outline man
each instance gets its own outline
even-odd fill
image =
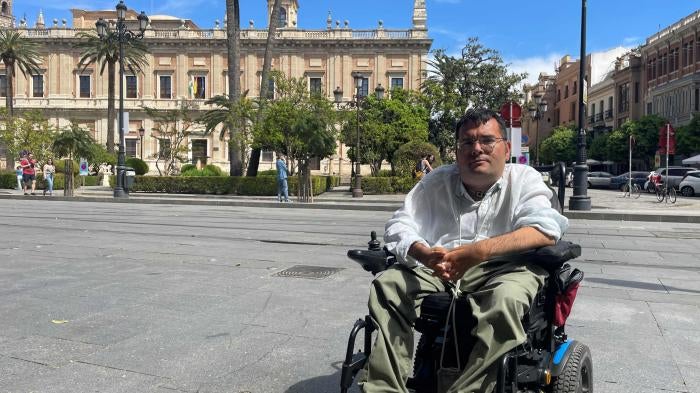
[[[448,392],[492,392],[497,376],[497,360],[526,339],[521,322],[537,291],[543,284],[547,272],[537,267],[514,262],[488,262],[492,258],[554,244],[567,228],[569,221],[550,206],[551,192],[534,169],[518,164],[506,164],[510,157],[510,146],[502,119],[492,110],[470,109],[456,126],[457,163],[438,168],[425,177],[407,196],[403,205],[386,224],[385,241],[388,248],[402,263],[394,265],[373,281],[369,301],[370,314],[378,330],[377,340],[371,353],[362,387],[365,393],[386,392],[405,392],[413,353],[413,324],[419,315],[421,302],[429,294],[457,285],[466,294],[477,322],[474,332],[475,342],[467,366]]]
[[[35,195],[36,180],[35,177],[36,172],[35,170],[35,166],[37,162],[33,157],[33,153],[24,153],[21,158],[20,165],[23,171],[23,189],[24,195],[28,195],[27,191],[29,182],[31,185],[31,195]]]
[[[282,154],[277,154],[276,168],[277,174],[278,196],[278,202],[290,202],[288,195],[288,183],[287,185],[288,172],[287,167],[285,162],[282,158]]]

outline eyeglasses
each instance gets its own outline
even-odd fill
[[[469,151],[473,150],[476,143],[478,142],[482,149],[486,154],[490,153],[494,150],[496,143],[507,140],[504,138],[499,138],[488,136],[484,136],[484,137],[469,139],[462,140],[458,142],[458,148],[461,150]]]

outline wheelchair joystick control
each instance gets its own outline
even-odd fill
[[[368,243],[368,250],[373,251],[377,251],[381,250],[381,242],[377,240],[377,236],[375,231],[371,231],[371,239]]]

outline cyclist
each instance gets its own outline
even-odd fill
[[[421,302],[429,294],[457,286],[466,293],[477,323],[474,333],[475,343],[467,365],[448,392],[490,392],[496,383],[498,358],[526,340],[521,322],[537,291],[543,284],[546,272],[539,267],[513,262],[483,262],[497,256],[506,255],[554,244],[568,227],[568,220],[551,207],[550,200],[552,193],[542,180],[540,173],[528,166],[506,163],[511,155],[503,120],[494,112],[486,109],[469,109],[456,126],[457,163],[441,167],[416,185],[406,197],[404,204],[386,224],[385,241],[388,248],[402,263],[394,265],[373,281],[369,302],[369,312],[378,332],[361,384],[363,392],[405,392],[413,351],[413,323],[419,315]]]

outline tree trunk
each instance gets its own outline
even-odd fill
[[[9,114],[12,119],[14,112],[14,104],[13,100],[14,96],[14,61],[6,62],[6,105]]]
[[[298,166],[299,164],[298,185],[298,193],[297,193],[299,202],[308,203],[312,201],[312,197],[311,195],[312,191],[310,187],[309,165],[308,161],[300,160]]]
[[[108,68],[108,91],[107,122],[108,120],[107,129],[107,139],[106,146],[109,153],[114,153],[115,143],[114,145],[115,125],[116,118],[115,99],[115,77],[116,69],[115,62],[109,62],[107,66]]]
[[[64,196],[69,197],[73,197],[73,171],[72,166],[73,162],[71,158],[65,160],[64,171]]]
[[[268,96],[269,85],[268,81],[272,63],[272,53],[277,29],[279,21],[279,12],[281,5],[281,0],[275,0],[270,17],[268,25],[268,34],[265,49],[263,67],[261,77],[260,98],[264,98]],[[247,176],[256,177],[258,171],[261,152],[261,148],[255,148],[252,151],[248,167]],[[261,121],[263,110],[262,104],[258,109],[257,122]]]
[[[239,0],[226,0],[227,34],[228,66],[229,99],[233,104],[239,100],[241,87],[240,84],[240,13]],[[232,128],[230,132],[229,147],[230,176],[240,176],[243,174],[241,157],[243,153],[235,141],[240,130]]]

